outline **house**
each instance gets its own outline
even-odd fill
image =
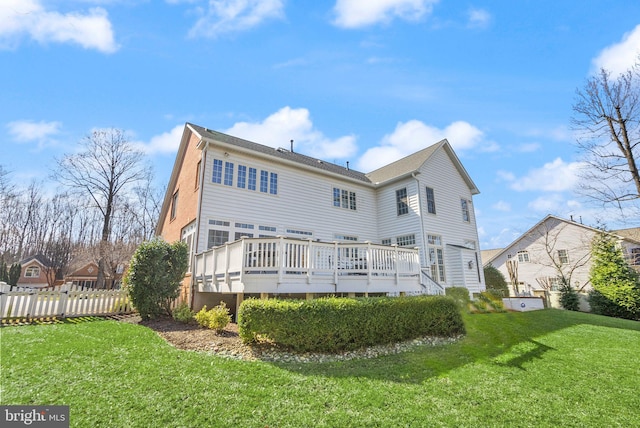
[[[464,286],[474,293],[485,289],[479,254],[479,243],[472,197],[480,193],[447,140],[443,140],[411,155],[369,173],[365,173],[298,153],[291,149],[273,148],[186,123],[163,204],[156,232],[169,242],[183,240],[188,244],[192,255],[184,287],[193,287],[192,303],[195,308],[218,303],[225,298],[231,308],[247,295],[276,295],[355,294],[441,293],[445,287]]]
[[[78,259],[73,261],[70,267],[70,272],[64,278],[64,283],[71,283],[76,286],[84,288],[95,288],[97,283],[98,271],[98,264],[92,260]],[[105,275],[105,284],[104,288],[109,289],[120,288],[125,267],[125,263],[118,263],[115,269],[108,269]]]
[[[51,268],[49,260],[43,254],[38,254],[26,258],[20,261],[21,269],[20,277],[17,283],[17,286],[22,287],[47,287],[55,284],[55,274],[54,269]]]
[[[537,295],[544,296],[545,291],[560,291],[563,279],[579,292],[587,292],[592,289],[589,279],[589,272],[591,265],[591,243],[594,236],[601,231],[575,221],[563,219],[552,215],[548,215],[506,247],[502,249],[482,251],[483,266],[491,264],[503,273],[513,294]],[[619,241],[623,251],[632,266],[640,266],[640,236],[637,228],[611,232]],[[509,263],[516,268],[511,270],[517,272],[516,287],[509,271]]]

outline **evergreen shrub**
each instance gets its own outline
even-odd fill
[[[208,311],[206,305],[194,316],[195,320],[203,327],[212,329],[219,333],[223,331],[226,326],[231,322],[231,316],[228,309],[222,300],[219,305],[209,310]]]
[[[469,294],[469,290],[464,287],[450,287],[445,289],[445,294],[453,299],[455,302],[461,309],[466,310],[468,306],[471,301]]]
[[[265,339],[284,347],[300,352],[316,351],[325,352],[333,352],[401,341],[424,336],[452,337],[466,332],[460,310],[452,299],[444,296],[413,296],[409,297],[341,298],[333,297],[310,300],[248,299],[241,304],[238,317],[239,334],[244,343],[249,343]]]

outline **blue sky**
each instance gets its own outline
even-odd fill
[[[160,186],[167,182],[185,121],[269,145],[286,147],[293,138],[298,151],[367,172],[447,137],[482,193],[474,198],[482,249],[503,247],[547,214],[579,218],[592,225],[599,220],[612,227],[640,226],[640,218],[614,223],[613,216],[591,206],[575,193],[580,160],[569,124],[576,90],[601,65],[617,72],[632,66],[640,50],[640,1],[559,1],[347,0],[295,2],[291,0],[1,0],[0,15],[0,164],[10,170],[13,181],[24,185],[35,179],[46,183],[56,156],[75,151],[78,142],[95,128],[120,127],[148,153]]]

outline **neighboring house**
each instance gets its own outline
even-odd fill
[[[446,139],[368,174],[297,153],[283,148],[276,149],[186,123],[161,212],[156,232],[169,242],[182,240],[188,243],[192,255],[226,244],[205,258],[192,258],[190,269],[198,274],[186,278],[195,285],[194,306],[216,304],[225,296],[235,296],[236,305],[247,294],[361,293],[434,292],[450,286],[464,286],[471,292],[479,292],[485,289],[479,254],[479,242],[472,198],[479,192]],[[399,256],[407,258],[402,271]],[[410,264],[414,255],[418,271]]]
[[[17,285],[21,287],[46,287],[50,285],[49,283],[54,284],[54,280],[53,278],[55,274],[49,266],[50,265],[49,261],[45,256],[38,254],[20,261],[21,269],[21,273]],[[49,277],[52,281],[47,281]]]
[[[70,267],[70,273],[65,276],[64,282],[85,288],[95,288],[97,282],[98,270],[98,264],[92,261],[75,260]],[[105,284],[104,288],[109,289],[116,288],[120,288],[125,267],[126,264],[122,263],[117,265],[114,273],[108,272],[105,275]]]
[[[559,291],[563,279],[578,291],[586,292],[592,289],[589,280],[589,272],[591,265],[591,241],[599,230],[574,221],[548,215],[538,223],[505,248],[498,250],[485,250],[482,255],[484,266],[491,264],[502,272],[510,286],[511,292],[515,294],[515,289],[507,264],[511,263],[516,266],[518,287],[519,294],[529,295],[543,295],[544,291]],[[640,265],[640,239],[633,238],[633,233],[637,233],[637,229],[628,229],[627,232],[615,231],[609,232],[618,239],[624,253],[631,264]]]

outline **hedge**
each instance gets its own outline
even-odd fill
[[[323,352],[332,352],[357,349],[363,347],[396,342],[426,336],[449,337],[465,333],[465,329],[461,314],[453,299],[443,296],[416,296],[414,297],[342,298],[331,297],[311,300],[247,299],[240,305],[238,320],[239,333],[244,343],[251,343],[265,338],[279,346],[298,352],[318,351]]]

